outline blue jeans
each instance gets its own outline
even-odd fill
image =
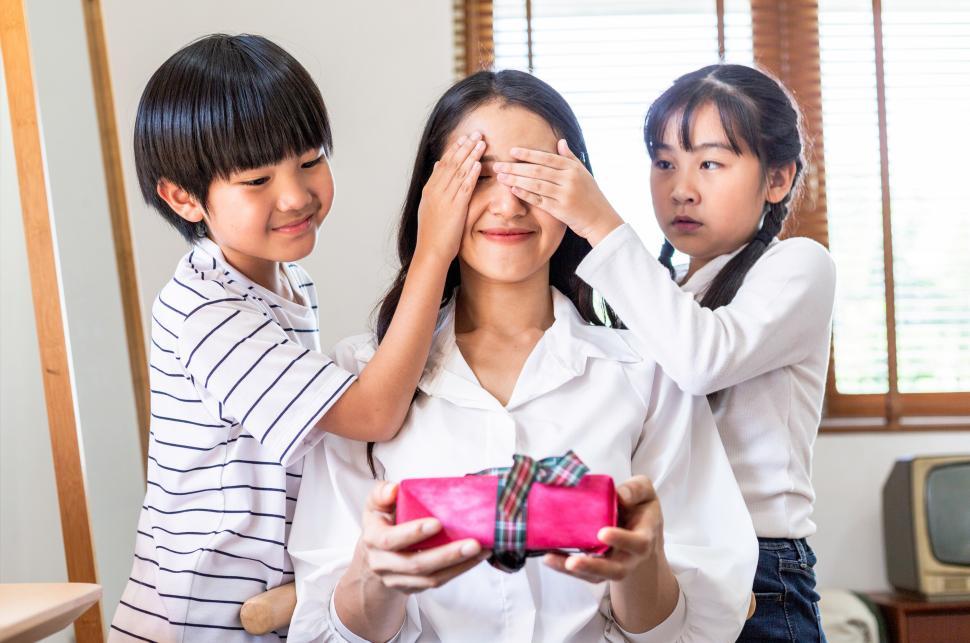
[[[818,606],[819,595],[815,591],[816,580],[814,569],[816,556],[805,540],[759,538],[759,560],[753,588],[757,603],[756,610],[741,632],[738,642],[749,643],[761,642],[822,643],[826,641],[821,624]]]

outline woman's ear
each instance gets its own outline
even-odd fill
[[[767,190],[766,199],[768,202],[775,203],[782,201],[790,192],[796,175],[796,163],[793,161],[785,165],[775,168],[769,169],[767,179]]]
[[[164,200],[172,210],[182,218],[191,223],[196,223],[203,220],[205,211],[197,199],[184,189],[165,178],[159,180],[156,189],[158,196]]]

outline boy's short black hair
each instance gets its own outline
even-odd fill
[[[213,34],[192,42],[166,60],[150,79],[139,102],[134,131],[134,151],[138,180],[143,197],[190,242],[195,237],[193,225],[180,217],[156,193],[158,182],[163,178],[175,183],[205,205],[211,183],[216,178],[227,179],[232,172],[276,163],[287,157],[320,147],[329,155],[333,146],[327,112],[318,88],[304,67],[282,48],[262,36]]]

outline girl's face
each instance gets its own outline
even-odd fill
[[[680,114],[676,114],[669,119],[664,132],[662,144],[658,145],[651,171],[651,191],[655,215],[664,234],[677,250],[704,262],[735,250],[750,241],[760,225],[761,215],[768,192],[764,171],[759,160],[741,140],[741,155],[734,154],[715,106],[709,103],[695,111],[690,128],[692,152],[684,150],[679,141]]]
[[[459,254],[463,277],[474,275],[493,282],[516,283],[535,278],[548,279],[549,260],[562,242],[566,226],[551,215],[518,199],[509,188],[496,180],[492,165],[498,161],[515,162],[508,151],[514,147],[532,148],[556,154],[558,138],[549,124],[539,116],[523,108],[493,101],[470,112],[453,131],[446,142],[445,150],[460,137],[478,131],[482,133],[487,146],[483,158],[480,178],[471,198]]]

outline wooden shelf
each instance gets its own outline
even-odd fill
[[[970,600],[937,600],[929,601],[917,595],[897,592],[874,592],[865,594],[881,609],[886,621],[891,643],[970,643]]]
[[[30,583],[26,584],[0,584],[0,643],[15,643],[36,641],[55,633],[69,625],[100,599],[102,592],[101,585],[86,583]]]

